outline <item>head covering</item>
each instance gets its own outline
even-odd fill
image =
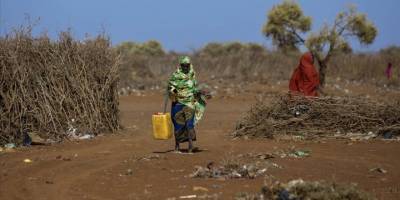
[[[181,56],[179,59],[179,64],[190,64],[191,62],[190,57],[186,56]]]
[[[312,53],[308,52],[304,54],[303,54],[301,58],[298,66],[293,73],[289,84],[289,90],[292,92],[297,93],[301,93],[306,96],[317,96],[317,92],[316,90],[320,83],[319,76],[319,75],[315,68],[313,64],[313,58]]]

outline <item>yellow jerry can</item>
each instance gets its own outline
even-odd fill
[[[157,113],[153,115],[152,115],[153,135],[154,139],[164,140],[169,139],[172,137],[173,130],[173,126],[170,113]]]

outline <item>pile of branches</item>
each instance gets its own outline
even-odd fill
[[[264,98],[260,99],[237,124],[236,130],[233,132],[233,136],[238,137],[246,136],[249,137],[260,137],[273,138],[276,136],[285,134],[294,135],[298,135],[312,138],[314,137],[334,135],[343,135],[351,133],[365,134],[372,133],[378,135],[385,134],[400,135],[400,99],[388,102],[378,102],[358,97],[327,97],[309,98],[302,96],[293,96],[285,95],[276,97],[270,102],[266,103]]]
[[[82,41],[74,40],[69,32],[60,33],[58,40],[54,41],[45,35],[33,38],[30,28],[23,27],[1,38],[0,40],[0,144],[9,143],[15,143],[20,144],[26,133],[35,132],[44,138],[48,138],[59,141],[71,134],[75,135],[80,133],[93,135],[100,132],[111,132],[119,128],[119,118],[117,86],[118,86],[118,57],[112,49],[109,39],[103,35]]]
[[[364,191],[359,189],[353,184],[350,185],[333,183],[322,181],[309,182],[299,179],[297,180],[293,180],[285,184],[277,182],[267,186],[263,186],[260,193],[253,194],[247,193],[238,193],[235,198],[235,200],[262,200],[266,199],[277,200],[286,200],[309,199],[322,199],[326,200],[330,199],[341,200],[345,200],[349,199],[356,200],[371,200],[375,199],[374,197]]]

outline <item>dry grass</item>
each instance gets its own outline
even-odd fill
[[[11,142],[20,143],[25,132],[37,132],[43,137],[58,140],[66,137],[69,128],[81,133],[94,134],[105,131],[113,131],[119,128],[117,87],[118,83],[118,57],[111,49],[109,39],[104,36],[99,36],[93,39],[89,39],[81,42],[73,39],[68,32],[61,33],[57,41],[50,40],[47,36],[33,37],[30,28],[22,28],[0,39],[0,131],[0,144]]]

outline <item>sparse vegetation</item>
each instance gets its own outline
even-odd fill
[[[218,84],[222,79],[224,83],[231,82],[229,83],[241,84],[249,82],[259,82],[265,84],[288,80],[293,70],[298,64],[300,56],[300,52],[289,52],[285,54],[279,51],[272,51],[260,45],[251,43],[245,43],[234,42],[230,43],[210,43],[190,54],[199,77],[204,82]],[[395,78],[390,81],[386,79],[384,72],[388,62],[392,62],[395,65],[400,62],[400,51],[396,51],[396,47],[391,47],[378,52],[364,53],[335,53],[331,58],[330,66],[326,72],[332,75],[328,77],[327,82],[338,79],[351,81],[355,81],[372,84],[382,87],[385,85],[397,88],[400,84],[400,74],[394,74]],[[148,88],[156,85],[161,86],[176,67],[176,64],[179,54],[172,52],[166,52],[163,54],[153,55],[144,53],[137,54],[124,52],[120,46],[116,47],[121,54],[121,65],[120,69],[121,79],[121,87],[140,88]]]

